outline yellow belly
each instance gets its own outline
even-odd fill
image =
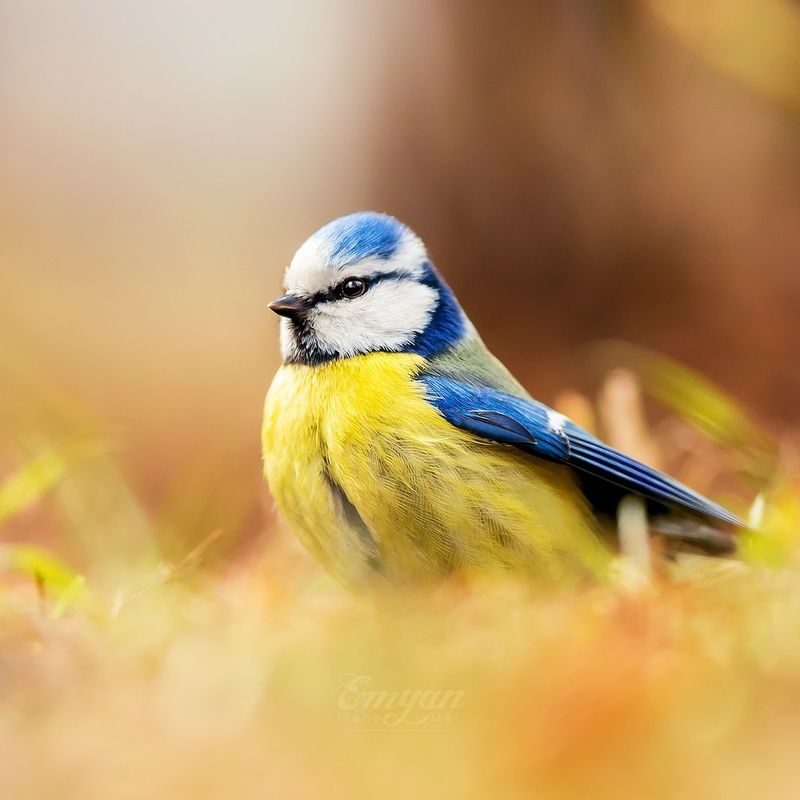
[[[266,399],[262,440],[265,474],[278,507],[298,537],[336,578],[353,586],[379,575],[394,583],[421,582],[459,571],[510,568],[539,575],[575,574],[598,569],[607,555],[597,536],[593,520],[569,470],[525,455],[511,447],[483,440],[448,423],[424,397],[422,385],[413,379],[423,365],[423,359],[416,355],[375,353],[313,366],[284,365],[276,375]]]

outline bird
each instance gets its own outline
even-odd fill
[[[320,228],[300,246],[285,271],[284,294],[268,305],[280,317],[281,363],[266,395],[261,439],[264,473],[279,513],[300,541],[332,576],[347,587],[435,585],[451,577],[508,572],[541,580],[601,574],[613,555],[613,519],[619,503],[630,494],[642,498],[652,529],[719,555],[734,550],[735,530],[743,524],[733,513],[661,472],[611,447],[557,411],[535,400],[488,349],[431,259],[421,239],[407,226],[388,214],[366,211],[337,218]]]

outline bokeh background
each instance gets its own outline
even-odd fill
[[[792,0],[515,0],[101,1],[0,0],[0,770],[4,795],[15,800],[264,797],[528,798],[797,798],[800,690],[800,4]],[[544,587],[499,577],[448,582],[433,593],[353,597],[327,579],[277,520],[259,465],[261,400],[279,362],[276,319],[266,308],[296,247],[327,219],[368,207],[393,213],[417,230],[488,343],[538,397],[754,521],[737,559],[657,561],[653,576],[632,559],[613,559],[604,578],[582,585]],[[398,726],[391,691],[463,693],[454,720],[424,714]],[[342,696],[354,675],[385,696],[362,699],[365,720],[343,718]]]
[[[148,506],[158,507],[173,485],[191,484],[212,503],[215,491],[241,497],[241,519],[253,524],[260,488],[258,438],[261,398],[278,363],[276,325],[265,304],[280,288],[282,270],[301,241],[328,218],[370,207],[395,214],[416,229],[494,351],[543,399],[552,401],[561,387],[591,383],[584,346],[617,336],[674,357],[718,382],[768,424],[800,421],[800,268],[800,13],[791,2],[549,2],[238,2],[229,3],[145,2],[15,3],[0,4],[0,367],[6,450],[35,422],[36,409],[60,392],[112,440],[127,474]]]

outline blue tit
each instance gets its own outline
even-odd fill
[[[449,575],[508,570],[541,578],[594,574],[609,562],[608,522],[624,495],[641,495],[653,520],[664,519],[664,531],[720,552],[732,547],[732,529],[742,523],[732,513],[669,477],[604,444],[563,415],[534,400],[488,349],[431,261],[420,238],[390,215],[364,212],[336,219],[313,234],[297,251],[285,273],[285,294],[269,305],[280,319],[282,363],[266,396],[262,438],[265,475],[279,510],[299,539],[333,576],[352,588],[378,582],[403,585],[430,583]]]

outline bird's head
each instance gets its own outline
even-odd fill
[[[453,295],[430,262],[424,244],[409,228],[390,216],[373,212],[360,212],[334,220],[317,231],[299,248],[286,271],[284,283],[286,294],[270,303],[270,308],[281,317],[281,345],[285,363],[315,364],[372,352],[413,352],[428,356],[444,351],[462,338],[466,329],[466,319]]]

